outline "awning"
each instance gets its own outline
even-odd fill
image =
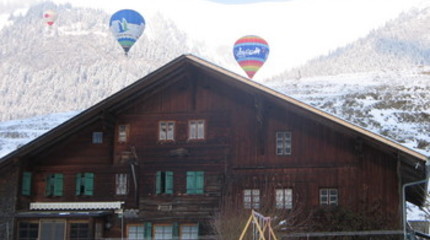
[[[118,201],[114,202],[34,202],[30,203],[30,210],[117,210],[121,209],[124,202],[121,202]]]
[[[72,217],[76,218],[83,217],[100,217],[109,215],[113,214],[113,211],[44,211],[42,212],[34,211],[32,212],[19,212],[15,214],[15,217],[20,218],[65,218]]]

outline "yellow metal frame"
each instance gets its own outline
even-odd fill
[[[267,218],[265,217],[259,213],[253,210],[252,209],[251,215],[248,220],[243,230],[239,239],[239,240],[243,240],[249,227],[252,222],[254,223],[259,233],[259,236],[258,240],[267,240],[264,233],[268,231],[269,233],[269,240],[271,240],[270,236],[271,237],[273,237],[273,240],[278,240],[271,226],[271,222],[269,217],[268,219],[270,220],[264,222],[263,226],[261,226],[257,218],[258,217],[262,218],[260,217]]]

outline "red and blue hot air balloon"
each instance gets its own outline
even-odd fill
[[[262,38],[258,36],[252,35],[247,35],[237,40],[234,45],[233,52],[235,58],[241,67],[246,73],[251,80],[255,74],[261,67],[267,59],[269,52],[269,46],[267,42]]]
[[[141,14],[133,10],[128,9],[124,9],[116,12],[111,17],[109,24],[111,30],[113,34],[116,38],[119,43],[124,50],[126,56],[130,49],[143,33],[145,26],[145,21]]]

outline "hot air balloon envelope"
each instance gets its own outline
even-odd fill
[[[261,67],[267,59],[269,52],[269,47],[267,42],[262,38],[258,36],[252,35],[247,35],[237,40],[234,45],[233,52],[234,56],[236,60],[244,71],[245,71],[249,78],[253,78],[255,74]]]
[[[145,21],[143,17],[137,12],[133,10],[128,9],[124,9],[117,12],[112,15],[110,21],[109,25],[112,32],[117,40],[124,50],[126,55],[135,42],[139,39],[143,32],[145,27]]]
[[[47,10],[43,12],[43,17],[44,23],[45,23],[50,26],[52,26],[57,18],[57,13],[55,11],[51,10]]]

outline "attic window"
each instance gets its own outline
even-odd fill
[[[118,142],[123,143],[127,142],[129,133],[129,125],[122,124],[124,125],[119,125],[118,128]]]
[[[292,139],[291,132],[285,131],[279,131],[277,132],[276,133],[276,154],[279,155],[291,155],[291,150],[292,152],[291,145]]]
[[[95,144],[99,144],[103,143],[103,132],[93,132],[92,137],[92,143]]]
[[[205,138],[205,120],[190,120],[189,123],[189,140],[201,140]]]
[[[174,137],[175,123],[174,121],[160,121],[159,124],[159,140],[162,141],[174,141]]]

